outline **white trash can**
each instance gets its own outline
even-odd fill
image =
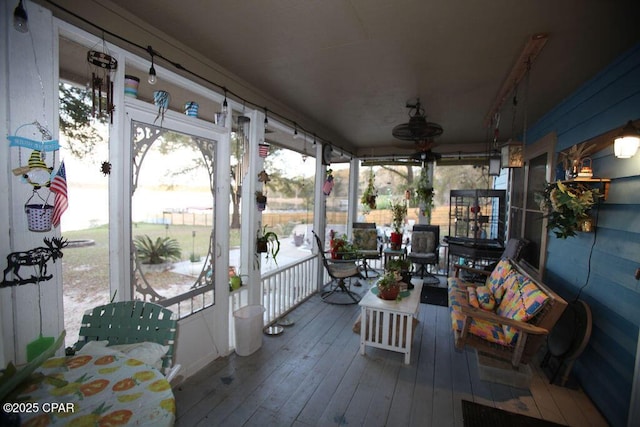
[[[247,356],[258,350],[262,346],[263,326],[263,315],[265,308],[260,305],[251,305],[240,308],[233,313],[235,326],[235,351],[240,356]]]

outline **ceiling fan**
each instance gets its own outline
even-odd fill
[[[407,102],[406,107],[410,109],[409,114],[409,122],[395,126],[392,131],[392,135],[396,138],[401,140],[418,142],[419,141],[425,141],[441,135],[443,133],[443,129],[439,124],[427,121],[424,110],[421,106],[420,100],[418,97],[415,102]]]

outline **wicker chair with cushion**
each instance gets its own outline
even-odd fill
[[[156,353],[161,370],[170,382],[181,366],[173,364],[174,350],[177,331],[177,321],[171,310],[151,302],[137,301],[123,301],[101,305],[87,311],[83,316],[79,334],[79,340],[74,344],[73,349],[78,352],[82,352],[85,346],[92,347],[101,352],[95,344],[100,343],[110,349],[117,349],[130,355],[135,354],[140,355],[141,360],[146,362],[152,353]],[[161,353],[157,353],[161,347]]]
[[[419,265],[420,278],[423,278],[425,274],[432,279],[438,279],[426,269],[427,265],[437,265],[439,262],[439,226],[431,225],[414,225],[411,238],[411,250],[406,257],[414,264]]]
[[[370,268],[367,260],[380,260],[382,253],[382,243],[378,238],[376,224],[374,223],[368,223],[357,222],[353,223],[352,236],[352,244],[358,249],[362,262],[363,273],[364,277],[369,277],[369,272]]]

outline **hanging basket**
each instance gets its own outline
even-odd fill
[[[268,156],[269,149],[270,145],[268,144],[260,143],[259,146],[259,150],[258,152],[260,157],[265,158]]]
[[[53,205],[42,204],[44,205],[36,204],[27,204],[25,207],[25,212],[27,216],[28,230],[35,232],[46,232],[51,230],[53,209]]]

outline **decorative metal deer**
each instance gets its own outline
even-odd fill
[[[4,287],[36,283],[49,280],[53,277],[53,274],[47,274],[47,264],[49,260],[55,261],[63,256],[62,249],[68,245],[68,239],[53,237],[52,239],[44,238],[45,247],[38,247],[27,251],[10,253],[7,257],[7,266],[4,271],[4,275],[3,280],[0,284],[0,288]],[[26,267],[33,266],[36,273],[27,278],[23,278],[19,272],[22,266]],[[7,280],[7,276],[13,272],[14,280]]]

